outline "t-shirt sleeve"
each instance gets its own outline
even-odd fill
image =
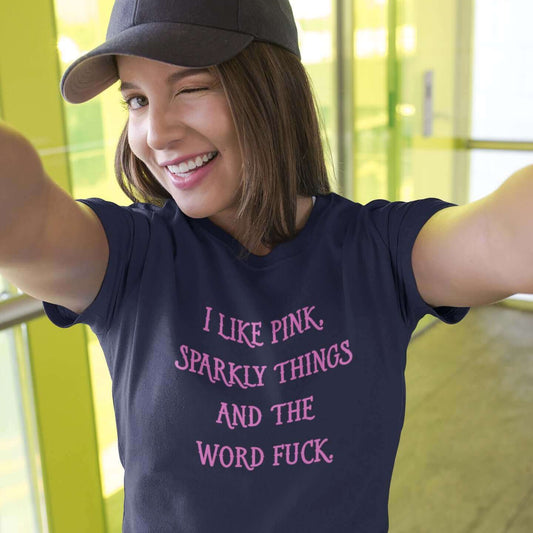
[[[375,228],[389,250],[391,265],[402,314],[405,320],[414,326],[426,314],[432,315],[449,324],[457,323],[465,317],[469,309],[464,307],[432,307],[425,302],[419,292],[416,283],[412,265],[412,252],[415,241],[424,224],[439,210],[456,205],[434,198],[429,198],[410,202],[390,202],[383,200],[377,200],[367,204],[369,215]]]
[[[150,231],[149,218],[134,208],[137,204],[127,207],[119,206],[113,203],[97,198],[77,200],[89,206],[96,213],[102,224],[109,244],[109,258],[103,281],[95,300],[79,315],[63,306],[44,301],[43,305],[46,315],[58,327],[67,328],[77,324],[88,324],[97,335],[105,334],[109,328],[117,311],[128,294],[136,288],[141,275],[147,249]]]

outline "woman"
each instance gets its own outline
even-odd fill
[[[464,317],[469,306],[492,302],[517,292],[533,292],[530,198],[533,176],[529,167],[513,175],[494,195],[461,208],[435,199],[390,203],[380,199],[363,206],[330,192],[311,93],[299,57],[296,29],[287,0],[178,0],[116,0],[105,44],[76,61],[62,77],[62,94],[71,102],[87,101],[118,80],[129,118],[117,151],[117,177],[134,203],[124,208],[101,199],[73,200],[45,177],[34,150],[21,136],[1,127],[0,176],[5,197],[16,199],[0,215],[13,231],[0,238],[0,272],[26,292],[43,300],[48,317],[60,327],[89,323],[103,347],[112,380],[121,461],[125,469],[124,532],[375,532],[388,530],[387,502],[390,480],[404,415],[404,371],[406,346],[419,319],[428,312],[451,324]]]

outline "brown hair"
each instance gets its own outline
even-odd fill
[[[296,207],[297,195],[307,196],[331,193],[322,145],[318,111],[308,76],[300,60],[290,52],[271,44],[254,42],[231,60],[210,68],[219,79],[225,91],[235,124],[243,162],[238,217],[244,229],[236,238],[250,250],[255,250],[261,245],[272,246],[291,239],[296,235]],[[145,165],[133,154],[129,146],[126,124],[119,141],[115,162],[115,171],[120,187],[133,202],[140,201],[161,205],[171,196],[156,180]]]

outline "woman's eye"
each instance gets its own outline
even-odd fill
[[[196,88],[189,88],[183,89],[179,92],[182,93],[194,93],[204,91],[208,90],[207,89],[207,87],[200,87]]]
[[[123,105],[126,109],[131,111],[140,109],[148,104],[148,100],[145,96],[141,96],[140,95],[128,97],[123,99]],[[206,87],[196,87],[194,88],[185,88],[178,91],[177,95],[182,94],[186,94],[197,93],[202,91],[206,91],[209,89]]]
[[[147,105],[147,101],[146,97],[140,96],[132,96],[134,97],[125,98],[124,101],[126,107],[130,110],[134,110],[139,109],[144,106]]]

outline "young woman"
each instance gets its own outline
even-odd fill
[[[392,470],[404,416],[404,371],[406,347],[418,320],[428,312],[451,324],[464,317],[469,306],[490,303],[517,292],[533,292],[532,167],[517,172],[493,195],[467,206],[456,206],[434,199],[391,203],[380,199],[363,206],[330,192],[314,104],[298,51],[296,27],[287,0],[116,0],[106,42],[75,62],[62,77],[62,94],[71,102],[87,101],[117,81],[130,115],[116,154],[117,178],[134,203],[126,208],[98,198],[74,201],[45,176],[35,151],[25,139],[3,125],[0,129],[0,177],[3,194],[12,200],[0,212],[1,226],[11,228],[0,237],[0,272],[26,292],[42,300],[49,318],[60,327],[88,323],[100,340],[112,378],[120,457],[125,470],[124,532],[382,532],[388,529],[387,501]]]

